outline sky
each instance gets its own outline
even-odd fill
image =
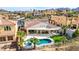
[[[0,9],[3,9],[11,11],[18,11],[23,10],[23,11],[27,10],[36,9],[47,9],[54,8],[65,7],[74,8],[79,7],[79,0],[1,0],[0,3]],[[25,9],[25,7],[26,7],[26,8]]]
[[[54,8],[52,7],[0,7],[0,9],[2,9],[10,11],[30,11],[34,9],[38,10],[42,10]]]

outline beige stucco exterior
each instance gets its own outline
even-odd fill
[[[67,25],[65,24],[70,25],[71,21],[70,19],[72,19],[72,24],[76,24],[76,21],[79,20],[79,17],[71,17],[61,16],[51,15],[51,23],[53,23],[61,25]]]
[[[48,11],[44,11],[43,14],[48,15],[56,14],[57,13],[53,10],[46,10]]]
[[[16,37],[16,25],[4,25],[0,25],[0,38],[0,42],[4,42],[5,41],[1,41],[2,40],[4,39],[1,39],[3,37],[5,37],[6,41],[5,42],[6,42],[10,41],[8,42],[12,41],[10,42],[15,41]],[[6,31],[5,29],[4,31],[4,27],[6,26],[10,26],[11,30]],[[9,37],[12,37],[14,39],[9,40]]]

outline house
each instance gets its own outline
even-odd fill
[[[42,16],[44,14],[39,10],[34,10],[33,12],[33,16]]]
[[[75,16],[77,17],[67,17],[63,15],[51,15],[50,23],[53,24],[61,26],[62,25],[70,25],[72,23],[73,26],[76,25],[76,21],[79,20],[79,17]]]
[[[53,10],[49,9],[51,10],[45,10],[44,9],[43,14],[47,16],[48,15],[56,14],[56,12],[57,11]]]
[[[44,35],[48,34],[49,36],[59,32],[61,29],[61,27],[50,24],[48,22],[36,20],[31,20],[33,21],[27,21],[25,28],[27,32],[27,35],[38,34],[46,34]]]
[[[9,22],[9,20],[1,19],[0,20],[0,43],[5,43],[10,42],[10,43],[16,40],[16,23],[10,20]]]

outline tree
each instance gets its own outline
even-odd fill
[[[36,49],[36,45],[39,41],[39,39],[35,38],[31,38],[27,40],[29,41],[28,42],[32,43],[34,45],[34,49]]]
[[[63,36],[62,38],[62,42],[64,45],[67,41],[67,40],[66,36]]]
[[[32,13],[28,13],[26,17],[27,18],[33,19],[33,14]]]
[[[66,27],[67,25],[67,19],[68,21],[67,17],[71,17],[72,18],[68,20],[70,20],[70,27],[72,27],[72,23],[73,17],[75,17],[77,13],[74,11],[70,11],[72,10],[69,11],[65,11],[67,12],[63,14],[66,16]]]
[[[72,36],[75,37],[79,36],[79,30],[77,29],[73,34]]]
[[[66,35],[67,26],[62,26],[62,30],[63,32],[62,36],[63,34]]]
[[[76,23],[76,31],[79,27],[79,20],[77,18]]]
[[[67,20],[68,14],[64,14],[65,17],[66,15],[66,25],[67,27],[67,22],[68,18]]]
[[[73,11],[69,11],[67,14],[69,15],[67,16],[72,18],[68,20],[70,20],[70,29],[72,26],[72,22],[73,18],[77,15],[77,12]]]
[[[26,33],[23,31],[18,31],[17,34],[18,39],[19,37],[18,45],[20,46],[20,50],[22,50],[23,45],[24,41],[23,37],[24,37]]]

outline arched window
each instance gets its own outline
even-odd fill
[[[6,31],[10,31],[11,29],[11,27],[9,26],[5,26],[4,29]]]

